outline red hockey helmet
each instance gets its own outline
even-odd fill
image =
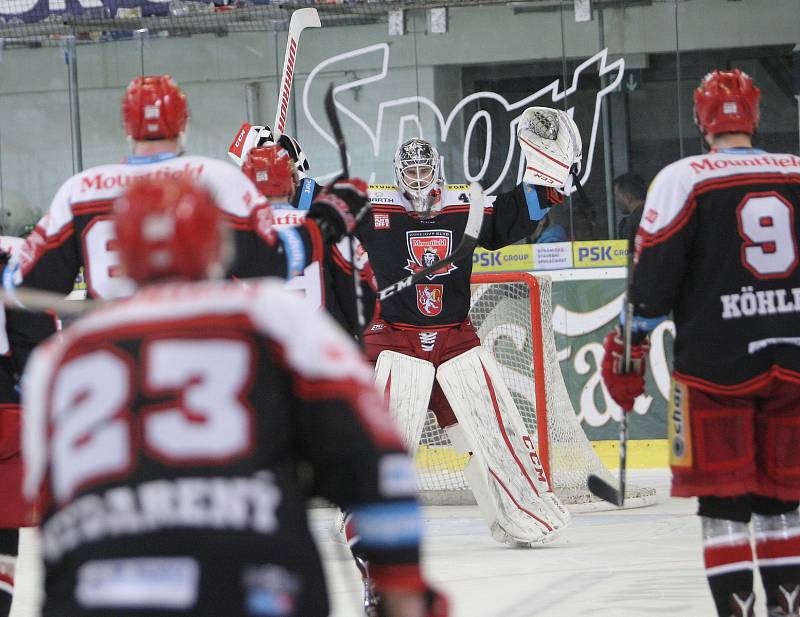
[[[752,79],[738,68],[731,71],[713,71],[705,76],[694,93],[694,112],[695,122],[703,135],[716,135],[722,133],[746,133],[752,135],[759,123],[759,108],[760,90],[754,86]]]
[[[184,93],[168,75],[159,76],[144,76],[135,78],[129,85],[122,100],[122,113],[126,133],[134,140],[175,139],[185,130],[188,118],[188,105]]]
[[[213,198],[205,189],[185,178],[156,179],[145,178],[135,181],[129,190],[114,202],[115,227],[119,245],[121,261],[127,275],[139,283],[165,278],[204,279],[212,275],[215,268],[223,263],[226,252],[225,239],[220,212]]]
[[[251,148],[241,169],[254,183],[260,192],[267,198],[281,196],[292,196],[296,186],[296,180],[294,163],[286,150],[277,144]]]

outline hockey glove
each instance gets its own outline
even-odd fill
[[[526,168],[522,180],[529,184],[548,186],[563,190],[570,176],[570,171],[579,172],[582,153],[581,137],[576,124],[566,112],[557,109],[544,107],[530,107],[523,112],[518,125],[517,138],[526,160]]]
[[[243,123],[229,148],[229,155],[239,167],[243,165],[249,151],[253,148],[276,143],[273,130],[268,125],[252,125]],[[304,174],[311,168],[297,140],[285,134],[281,134],[277,140],[277,144],[287,151],[294,164],[295,169],[299,172]]]
[[[307,217],[317,222],[327,242],[337,242],[346,235],[352,234],[368,204],[367,191],[367,185],[362,179],[341,179],[331,187],[321,192],[313,202]]]
[[[635,398],[644,393],[645,387],[644,376],[646,368],[646,358],[650,348],[649,342],[645,340],[631,347],[631,364],[629,373],[624,373],[624,341],[618,326],[614,331],[609,333],[604,340],[604,347],[605,353],[602,363],[602,377],[607,389],[616,403],[620,405],[625,412],[631,411],[633,407]]]

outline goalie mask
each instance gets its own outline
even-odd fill
[[[574,121],[565,111],[546,107],[532,107],[525,110],[520,119],[517,133],[518,141],[526,159],[526,167],[523,179],[525,183],[554,187],[563,190],[569,179],[570,173],[579,174],[582,155],[582,143],[579,131]]]
[[[417,138],[413,138],[400,146],[395,155],[394,162],[396,178],[398,186],[411,203],[414,210],[423,219],[431,218],[442,208],[441,197],[443,181],[440,170],[440,158],[437,150],[430,142]]]

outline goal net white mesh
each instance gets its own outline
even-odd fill
[[[549,463],[549,477],[554,490],[564,502],[574,509],[590,510],[603,509],[609,506],[593,497],[585,487],[588,473],[594,473],[615,484],[614,477],[597,456],[579,423],[571,403],[558,361],[552,323],[551,281],[548,277],[518,273],[512,274],[472,276],[470,316],[484,347],[494,355],[530,434],[537,436],[540,456]],[[474,503],[462,472],[466,458],[456,453],[430,411],[423,430],[417,457],[419,479],[422,499],[429,503]],[[655,489],[629,486],[626,491],[626,507],[636,507],[655,502]],[[546,427],[546,436],[537,427],[537,416],[543,414],[539,426]]]

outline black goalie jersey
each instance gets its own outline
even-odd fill
[[[413,464],[401,445],[389,413],[372,384],[372,372],[350,340],[321,312],[314,312],[274,282],[258,282],[248,287],[232,282],[154,285],[80,320],[37,349],[30,360],[23,389],[25,490],[30,498],[43,495],[42,554],[46,566],[44,617],[266,616],[321,617],[329,615],[321,564],[306,520],[307,495],[319,495],[350,510],[375,581],[420,589],[419,550],[421,523],[416,497]]]
[[[433,218],[422,221],[395,186],[379,185],[370,188],[371,213],[363,219],[358,229],[358,236],[367,251],[379,288],[383,288],[448,256],[461,242],[469,211],[469,188],[465,185],[449,185],[442,195],[443,209]],[[472,260],[471,255],[431,274],[424,280],[381,302],[381,319],[400,326],[440,328],[460,324],[468,317]],[[479,244],[487,249],[495,250],[528,236],[554,203],[560,203],[562,197],[553,190],[538,186],[520,184],[511,191],[487,198]]]
[[[672,311],[678,332],[675,344],[675,371],[687,382],[706,390],[735,395],[757,387],[771,374],[800,383],[800,275],[798,241],[800,234],[800,159],[795,155],[766,153],[750,148],[726,150],[682,159],[659,172],[649,191],[637,238],[631,297],[642,330],[650,329],[646,319],[656,320]]]

